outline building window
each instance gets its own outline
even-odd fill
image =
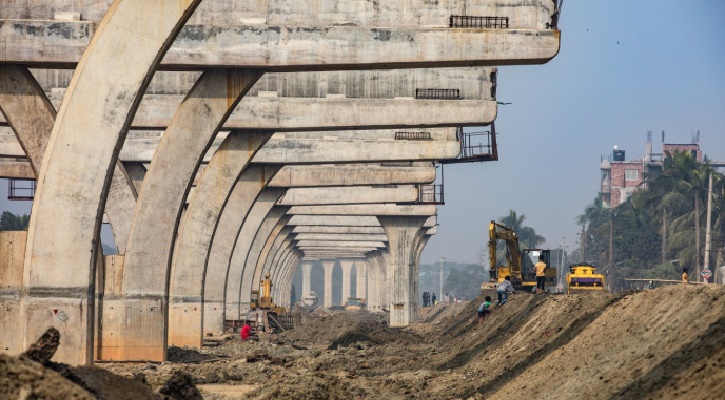
[[[631,182],[633,181],[637,181],[639,180],[638,175],[638,170],[634,169],[626,169],[625,172],[625,181]]]

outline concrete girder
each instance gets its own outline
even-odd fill
[[[169,293],[169,321],[168,344],[201,348],[202,336],[202,297],[205,272],[210,248],[220,216],[227,203],[228,197],[255,152],[271,137],[271,133],[249,133],[230,134],[214,155],[208,167],[205,169],[199,185],[194,193],[178,231],[170,274]]]
[[[292,188],[288,189],[284,196],[279,200],[278,205],[295,206],[332,205],[383,203],[408,203],[415,202],[418,198],[418,191],[417,187],[409,185],[401,185],[396,187],[380,187],[362,186],[348,187],[344,186],[334,187],[320,187]]]
[[[93,41],[81,49],[84,55],[74,52],[78,65],[57,116],[38,176],[38,183],[28,233],[24,284],[27,295],[21,301],[21,324],[25,340],[34,340],[42,334],[49,324],[57,327],[64,339],[55,356],[55,361],[76,364],[91,363],[94,357],[93,271],[97,258],[96,250],[104,206],[118,152],[141,97],[156,68],[181,27],[194,11],[200,0],[187,0],[173,3],[158,1],[137,2],[115,1],[93,34]],[[69,317],[60,324],[56,320],[60,314]],[[93,136],[82,137],[78,132],[94,132]],[[71,270],[57,266],[73,266]],[[36,51],[25,48],[24,53]],[[117,62],[121,54],[124,62]],[[51,53],[59,49],[53,46]]]
[[[297,206],[291,207],[288,213],[294,215],[329,215],[352,216],[379,216],[390,215],[397,216],[404,215],[427,216],[432,216],[436,214],[436,206],[432,205],[407,205],[385,204],[353,204],[351,205],[305,206]]]
[[[20,176],[24,178],[36,178],[42,164],[43,155],[51,135],[56,116],[56,110],[46,96],[41,87],[27,68],[15,65],[0,65],[0,113],[9,123],[18,141],[31,165],[32,171],[25,171],[23,175],[33,173],[29,176]],[[106,203],[106,214],[110,221],[117,249],[121,253],[125,252],[125,244],[130,228],[130,223],[137,195],[136,191],[130,182],[123,165],[117,162],[113,172],[112,180]]]
[[[560,31],[556,29],[505,29],[429,27],[391,25],[375,27],[346,25],[342,26],[240,25],[236,22],[230,26],[203,24],[188,24],[182,28],[160,64],[161,69],[202,69],[209,66],[259,68],[272,71],[412,68],[545,64],[559,53]],[[94,22],[79,21],[69,22],[24,20],[16,21],[0,20],[0,35],[8,38],[0,62],[47,68],[73,68],[78,62],[93,33]],[[60,39],[55,34],[59,30],[69,33]],[[53,43],[52,51],[47,51],[49,42]],[[447,24],[447,18],[439,22]]]
[[[204,72],[177,110],[174,119],[160,141],[150,168],[145,177],[135,211],[125,257],[125,265],[123,298],[112,301],[115,309],[126,311],[120,330],[121,353],[114,354],[114,360],[153,360],[162,361],[166,359],[168,319],[163,313],[145,313],[136,311],[148,308],[166,309],[168,298],[167,282],[171,265],[171,257],[184,203],[196,172],[204,154],[224,122],[241,98],[263,73],[258,70],[241,69],[237,70],[216,69]],[[260,147],[270,135],[255,136],[255,144]],[[145,333],[138,332],[137,326],[146,326]],[[254,155],[255,148],[247,150],[247,157]]]
[[[294,235],[294,238],[299,241],[302,240],[334,240],[357,241],[368,241],[372,240],[377,241],[387,241],[387,237],[384,233],[368,234],[362,233],[358,234],[350,233],[299,233]]]
[[[456,140],[456,128],[431,128],[424,131],[431,134],[432,141],[394,140],[396,130],[374,130],[325,132],[295,133],[291,139],[291,134],[276,133],[254,158],[254,163],[284,164],[322,164],[360,162],[377,163],[393,161],[433,161],[457,157],[460,151],[460,143]],[[119,159],[125,163],[150,163],[161,139],[161,132],[137,131],[129,135],[119,155]],[[0,134],[0,157],[11,158],[23,158],[25,154],[13,134],[6,129],[5,134]],[[204,157],[203,162],[208,162],[228,133],[220,132]]]
[[[435,167],[430,163],[426,166],[413,165],[407,166],[387,166],[380,163],[371,164],[329,165],[324,164],[316,165],[285,165],[269,184],[273,187],[313,187],[336,186],[379,185],[386,184],[416,184],[431,183],[435,180],[436,172]]]
[[[298,215],[294,215],[290,220],[289,225],[298,226],[308,226],[321,227],[325,226],[336,227],[342,226],[361,227],[380,227],[379,221],[372,215],[362,215],[358,216],[348,215],[307,215],[302,214]]]
[[[416,161],[433,161],[457,157],[460,151],[460,144],[457,139],[456,128],[429,128],[424,131],[429,133],[432,140],[428,141],[395,140],[395,130],[368,130],[350,131],[275,133],[265,146],[255,155],[253,163],[288,164],[321,164],[355,162]],[[150,162],[155,152],[157,144],[161,137],[159,132],[136,132],[128,138],[119,156],[123,162]],[[205,161],[209,159],[226,134],[221,132],[205,157]],[[14,149],[10,147],[0,148],[1,155],[13,155]]]
[[[382,248],[386,246],[383,241],[354,241],[332,240],[322,241],[324,240],[302,240],[297,243],[297,248],[326,247],[334,247],[345,248],[349,247],[358,248]]]
[[[234,187],[227,203],[219,219],[217,230],[211,244],[204,281],[203,301],[204,305],[203,329],[204,335],[208,333],[219,334],[223,332],[226,312],[225,302],[228,296],[231,297],[235,289],[238,300],[239,282],[232,283],[229,290],[227,281],[229,274],[241,276],[242,265],[232,266],[230,262],[232,254],[246,218],[255,201],[279,167],[261,164],[254,164],[244,170]],[[276,193],[272,194],[274,201],[280,196],[278,188]],[[265,202],[272,202],[271,198]]]
[[[551,19],[557,11],[553,0],[541,0],[521,2],[516,0],[480,1],[473,3],[462,0],[452,0],[447,2],[444,7],[438,4],[420,0],[409,1],[405,3],[393,3],[382,7],[362,1],[344,1],[326,0],[302,5],[293,1],[272,1],[266,0],[240,4],[233,2],[204,2],[190,19],[190,23],[204,23],[215,21],[229,25],[237,24],[241,21],[250,24],[271,24],[332,25],[377,26],[443,26],[448,24],[449,15],[495,16],[508,17],[510,28],[520,28],[547,27],[551,25]],[[0,13],[1,18],[55,19],[57,14],[71,10],[78,13],[78,17],[90,21],[99,21],[106,11],[110,1],[100,2],[93,0],[72,1],[73,6],[69,7],[70,0],[50,2],[29,2],[25,0],[5,0],[7,5]]]
[[[277,201],[284,192],[284,189],[267,187],[260,191],[240,229],[238,235],[234,238],[235,242],[229,261],[229,270],[226,276],[226,296],[225,300],[226,314],[226,319],[238,320],[241,314],[247,312],[249,304],[241,304],[241,294],[246,293],[251,293],[251,286],[254,272],[252,267],[246,268],[246,260],[253,241],[249,238],[254,238],[265,217],[275,208],[280,212],[285,211],[287,207],[274,206]]]
[[[487,125],[495,119],[497,107],[495,100],[496,69],[484,67],[436,68],[391,70],[327,71],[310,71],[287,73],[267,73],[251,88],[224,125],[225,129],[243,129],[292,131],[329,129],[416,128],[438,126],[476,126]],[[183,99],[184,89],[179,90],[180,80],[198,80],[198,71],[164,71],[156,74],[134,117],[131,129],[166,129],[176,109]],[[70,70],[50,70],[37,69],[33,71],[55,105],[60,105],[64,88],[70,80]],[[429,100],[416,98],[416,90],[421,88],[450,88],[458,93],[456,98],[447,100]],[[375,115],[374,120],[366,117],[370,115]],[[0,115],[0,126],[4,122]]]
[[[319,234],[351,235],[354,234],[369,234],[373,235],[378,234],[384,234],[384,231],[382,227],[368,227],[346,226],[320,226],[298,225],[300,226],[295,226],[292,232],[294,234]]]

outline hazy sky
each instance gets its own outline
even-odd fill
[[[423,264],[445,257],[451,261],[470,262],[477,260],[487,240],[488,222],[506,214],[510,208],[526,216],[526,223],[547,239],[547,247],[559,247],[565,238],[571,251],[575,245],[578,228],[574,220],[596,196],[599,187],[600,157],[608,155],[614,145],[626,150],[628,160],[643,157],[647,130],[653,131],[653,151],[661,150],[660,136],[663,129],[668,143],[690,143],[693,131],[701,130],[701,148],[712,159],[725,161],[725,4],[722,0],[658,1],[606,0],[565,1],[561,21],[562,41],[560,54],[546,65],[499,68],[498,100],[513,103],[499,108],[497,125],[500,160],[496,162],[445,166],[445,186],[446,204],[438,209],[439,233],[430,239],[421,259]],[[30,202],[7,202],[6,185],[3,179],[0,189],[0,209],[23,213],[30,212]]]
[[[488,239],[488,221],[507,214],[510,208],[526,216],[525,222],[548,240],[546,247],[560,247],[565,236],[569,252],[574,248],[579,228],[574,220],[596,196],[599,186],[601,156],[607,156],[615,145],[626,150],[626,159],[641,159],[644,154],[647,131],[653,131],[653,151],[661,151],[661,132],[665,130],[667,143],[690,143],[693,130],[701,132],[701,148],[712,159],[725,162],[725,2],[718,0],[680,1],[582,0],[564,2],[561,22],[562,40],[560,53],[546,65],[499,68],[497,98],[512,105],[500,106],[496,123],[499,147],[499,162],[450,165],[445,167],[445,205],[438,209],[439,233],[430,239],[420,261],[428,264],[441,258],[463,262],[474,262]]]

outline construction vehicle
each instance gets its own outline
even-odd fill
[[[518,236],[513,229],[492,220],[489,226],[489,245],[490,281],[496,283],[504,282],[506,276],[510,276],[511,282],[516,290],[530,290],[536,287],[536,275],[534,266],[541,255],[546,264],[550,267],[550,250],[538,249],[521,249]],[[497,249],[499,240],[503,240],[506,245],[506,265],[499,265],[497,261]],[[556,286],[556,268],[548,267],[546,273],[545,286]]]
[[[366,300],[363,298],[349,298],[345,305],[345,309],[349,311],[356,311],[365,310],[366,308]]]
[[[260,281],[260,290],[252,290],[250,305],[251,310],[247,319],[250,320],[254,332],[261,330],[268,332],[279,332],[290,328],[287,323],[287,309],[283,307],[278,307],[273,301],[271,294],[272,282],[269,273],[266,273],[265,278]]]
[[[567,290],[568,294],[585,292],[590,291],[603,291],[605,287],[605,279],[604,275],[596,273],[596,268],[589,264],[580,263],[580,264],[569,265],[570,273],[566,274]]]

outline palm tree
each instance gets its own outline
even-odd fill
[[[545,242],[545,238],[537,234],[533,228],[524,225],[525,215],[518,216],[514,210],[510,210],[508,215],[498,219],[498,222],[509,227],[510,228],[515,231],[518,236],[523,248],[533,248],[537,247]]]

